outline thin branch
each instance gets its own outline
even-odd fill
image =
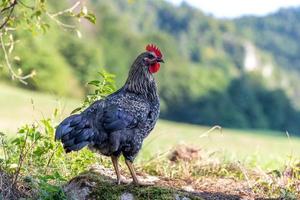
[[[56,17],[62,15],[66,13],[71,12],[80,5],[81,2],[79,1],[77,1],[73,6],[69,8],[62,11],[56,12],[58,13],[50,14],[52,17]]]
[[[9,59],[8,53],[6,48],[7,44],[5,43],[4,42],[3,37],[3,33],[0,32],[0,41],[2,49],[4,53],[4,57],[5,59],[6,65],[10,73],[13,80],[17,79],[24,84],[28,84],[25,80],[34,76],[35,72],[34,71],[29,74],[25,76],[19,75],[14,71]],[[63,15],[63,14],[71,12],[79,6],[81,2],[77,1],[73,6],[67,9],[58,12],[53,14],[48,13],[50,12],[46,12],[47,16],[54,21],[59,25],[64,28],[72,29],[76,29],[76,27],[77,26],[64,23],[57,19],[57,16]],[[18,0],[14,0],[8,7],[4,8],[0,11],[1,13],[5,11],[10,9],[9,13],[6,18],[2,25],[0,26],[0,30],[6,26],[10,19],[14,10],[15,6],[19,3],[23,6],[30,9],[34,9],[34,8],[27,5],[22,2],[23,1]]]
[[[0,12],[1,13],[13,7],[17,4],[17,0],[14,1],[14,2],[7,7],[3,8]]]
[[[51,13],[46,12],[47,16],[51,18],[53,20],[59,25],[65,28],[74,29],[77,27],[73,25],[66,24],[62,22],[56,18],[54,18],[56,17],[50,14]]]
[[[6,31],[16,31],[16,28],[8,27],[6,27]]]
[[[47,162],[44,173],[46,175],[48,171],[49,166],[55,154],[55,153],[57,150],[59,146],[58,143],[55,148],[52,152]]]
[[[58,13],[51,14],[48,12],[46,12],[47,16],[51,18],[53,20],[59,25],[65,28],[72,29],[76,29],[76,26],[72,25],[66,24],[57,19],[56,17],[62,15],[66,13],[71,12],[79,6],[81,2],[79,1],[77,1],[73,6],[67,9],[57,12]]]
[[[6,148],[5,140],[3,135],[1,136],[0,137],[1,142],[4,155],[4,160],[7,161],[8,158],[8,154]],[[5,161],[5,165],[7,165],[7,162],[6,163]],[[1,131],[0,134],[2,134]]]
[[[24,144],[20,152],[18,164],[18,166],[14,175],[13,182],[12,181],[12,186],[14,186],[18,179],[19,174],[24,160],[24,152],[26,147],[28,136],[28,131],[25,136],[24,143]]]
[[[18,4],[19,2],[21,6],[22,5],[24,7],[29,9],[34,10],[34,7],[33,6],[29,6],[27,5],[23,2],[19,0],[18,0]]]
[[[15,1],[8,7],[1,10],[1,12],[2,12],[7,9],[10,9],[10,11],[6,19],[0,27],[0,30],[5,27],[9,20],[10,19],[15,7],[17,4],[17,0],[13,0]]]
[[[15,73],[13,69],[9,60],[8,54],[6,50],[5,45],[4,43],[2,34],[0,34],[0,42],[2,49],[4,53],[4,57],[6,62],[6,64],[11,74],[12,78],[13,79],[17,79],[24,84],[28,84],[27,83],[26,81],[23,81],[34,76],[34,73],[33,72],[25,76],[21,76]]]
[[[4,44],[5,46],[9,46],[14,45],[20,42],[20,40],[16,40],[16,41],[5,43]]]

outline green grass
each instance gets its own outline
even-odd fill
[[[211,132],[206,136],[200,137],[211,128],[207,127],[170,122],[161,120],[158,124],[153,133],[147,139],[142,150],[142,155],[153,155],[153,151],[157,153],[161,153],[165,152],[176,145],[185,144],[211,152],[215,152],[215,155],[229,161],[240,161],[250,166],[254,167],[259,166],[265,169],[272,169],[285,166],[283,165],[291,159],[300,158],[300,138],[291,137],[290,140],[284,133],[265,131],[238,130],[230,129],[223,129],[221,133],[218,129]]]
[[[16,131],[21,125],[27,123],[31,123],[36,120],[42,119],[44,117],[49,117],[54,113],[55,108],[60,108],[62,116],[66,116],[75,108],[80,104],[79,100],[67,98],[62,98],[54,95],[35,92],[14,87],[5,85],[5,84],[0,82],[0,131],[8,133],[6,132],[12,133]]]
[[[138,162],[142,162],[158,154],[164,153],[174,146],[182,144],[191,145],[209,152],[215,152],[216,156],[229,161],[240,161],[254,167],[259,166],[265,169],[272,169],[282,167],[291,159],[299,159],[300,151],[300,139],[294,137],[288,138],[284,133],[268,131],[260,131],[224,129],[221,134],[219,130],[215,130],[209,133],[208,136],[202,136],[210,127],[199,126],[165,121],[160,119],[154,131],[145,141],[144,146],[138,158]],[[80,104],[80,100],[64,98],[60,98],[54,95],[33,92],[5,85],[0,83],[0,131],[7,132],[12,135],[23,123],[30,123],[43,117],[50,117],[54,109],[58,107],[62,110],[62,117],[66,116],[75,108]]]

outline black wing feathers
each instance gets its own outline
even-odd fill
[[[104,112],[103,119],[103,125],[106,130],[110,132],[112,132],[124,129],[130,127],[134,126],[136,123],[136,122],[135,118],[128,113],[126,112],[122,109],[116,106],[111,106],[107,108],[106,108]]]

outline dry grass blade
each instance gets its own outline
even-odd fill
[[[206,137],[213,131],[217,129],[220,130],[220,134],[223,134],[222,129],[222,127],[218,125],[216,125],[214,126],[207,131],[203,133],[198,137],[202,138],[200,137]]]

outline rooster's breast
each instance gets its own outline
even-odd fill
[[[132,93],[126,93],[122,94],[113,96],[107,99],[107,106],[116,106],[121,110],[134,118],[135,121],[141,121],[146,120],[147,116],[150,111],[150,105],[148,101],[146,99],[139,95]]]

